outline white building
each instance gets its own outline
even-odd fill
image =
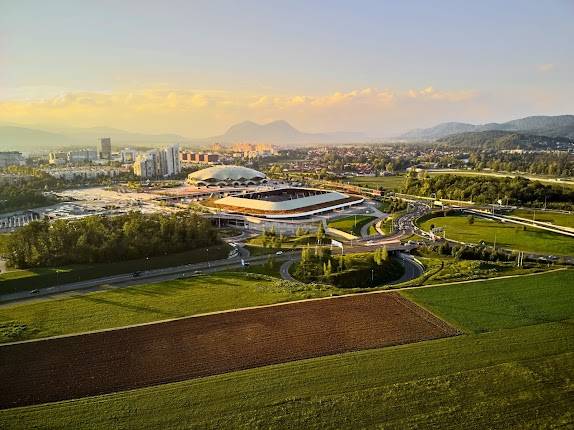
[[[174,145],[162,149],[149,151],[136,157],[133,167],[134,174],[143,178],[162,177],[168,177],[181,173],[181,167],[179,159],[179,145]]]
[[[114,177],[120,174],[120,169],[106,166],[84,166],[82,167],[67,167],[44,169],[47,174],[58,179],[70,180],[79,179],[94,179],[98,177]]]
[[[74,164],[81,163],[88,163],[97,160],[98,157],[96,149],[82,149],[80,150],[75,150],[67,152],[67,159],[68,163]]]
[[[9,152],[0,152],[0,168],[11,166],[19,166],[25,164],[25,160],[21,152],[13,151]]]

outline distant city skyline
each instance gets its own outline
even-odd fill
[[[574,58],[572,54],[574,3],[566,0],[539,1],[428,2],[420,1],[306,2],[222,1],[212,2],[80,1],[62,0],[50,3],[34,1],[0,2],[0,124],[10,123],[49,128],[106,126],[146,133],[177,133],[187,137],[204,137],[222,134],[230,125],[247,120],[263,123],[283,119],[305,132],[357,131],[373,137],[393,136],[413,128],[431,126],[443,121],[501,122],[530,115],[574,114]]]

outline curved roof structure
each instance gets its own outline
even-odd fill
[[[333,191],[305,188],[282,188],[272,190],[240,194],[227,196],[215,201],[213,205],[218,207],[227,212],[270,218],[290,218],[303,217],[350,206],[362,203],[364,199],[358,196],[353,196]]]
[[[267,178],[264,173],[248,168],[241,166],[222,165],[220,166],[214,166],[194,172],[188,175],[188,179],[199,181],[220,181],[229,182],[236,181],[261,180]]]

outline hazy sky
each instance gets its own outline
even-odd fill
[[[74,127],[109,126],[144,132],[173,132],[195,137],[222,133],[231,124],[245,120],[264,122],[283,118],[304,131],[362,131],[374,136],[391,135],[416,126],[427,126],[444,121],[503,121],[527,115],[574,113],[574,0],[422,1],[216,1],[0,0],[0,122]]]

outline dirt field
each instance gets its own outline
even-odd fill
[[[177,381],[283,362],[362,349],[366,349],[455,335],[456,330],[414,304],[395,294],[370,294],[326,300],[313,301],[212,315],[104,332],[4,346],[0,346],[0,408],[6,408],[82,397]]]

